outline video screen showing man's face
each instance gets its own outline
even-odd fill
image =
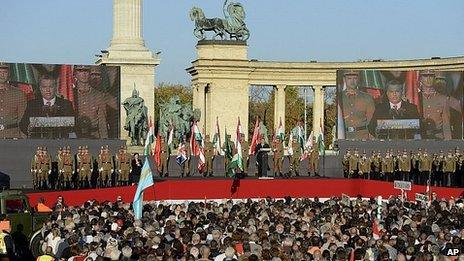
[[[0,68],[0,84],[6,83],[9,79],[9,69],[5,68]]]
[[[40,91],[42,98],[44,98],[46,100],[52,100],[56,95],[56,89],[55,80],[51,79],[41,79],[40,84]]]
[[[356,75],[348,75],[344,77],[345,84],[347,89],[355,89],[357,87],[358,83],[358,76]]]

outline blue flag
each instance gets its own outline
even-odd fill
[[[134,196],[133,204],[133,208],[135,217],[135,219],[139,219],[142,217],[143,201],[143,193],[145,189],[153,185],[154,185],[153,177],[149,163],[148,158],[146,158],[143,166],[142,169],[139,181],[136,192]]]

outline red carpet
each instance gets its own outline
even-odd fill
[[[339,196],[343,193],[353,197],[360,195],[367,197],[381,196],[386,199],[391,195],[399,195],[400,191],[393,188],[393,183],[367,180],[332,179],[275,179],[271,180],[243,179],[236,183],[230,179],[221,179],[207,180],[195,179],[185,180],[177,179],[171,180],[156,181],[155,185],[144,192],[144,200],[177,200],[230,199],[261,198],[269,196],[275,198],[281,198],[286,196],[297,197],[315,197],[326,198],[334,196]],[[114,188],[48,192],[33,192],[27,193],[31,205],[35,206],[40,198],[44,198],[46,205],[52,206],[59,195],[63,196],[66,204],[72,206],[80,205],[91,198],[100,201],[115,201],[118,195],[125,201],[131,203],[137,186],[127,186]],[[432,187],[432,191],[437,193],[438,198],[457,197],[464,194],[464,188],[442,188]],[[412,190],[406,194],[410,200],[415,200],[415,193],[424,193],[426,188],[422,186],[413,185]]]

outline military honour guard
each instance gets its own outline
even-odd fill
[[[118,171],[119,175],[117,179],[117,185],[121,186],[125,186],[129,184],[129,175],[131,171],[131,156],[128,152],[127,154],[126,146],[122,145],[119,150],[118,154],[116,156],[116,164]]]

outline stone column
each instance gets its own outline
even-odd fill
[[[123,101],[130,96],[134,87],[139,91],[140,95],[145,101],[148,111],[149,116],[153,116],[154,110],[155,67],[160,63],[159,59],[152,51],[145,47],[142,32],[142,24],[143,0],[113,0],[113,36],[108,49],[103,52],[101,56],[96,62],[97,65],[120,66],[120,99]],[[126,113],[123,107],[120,105],[120,123],[121,121],[120,136],[121,139],[128,139],[128,132],[123,129],[126,117]]]
[[[202,130],[209,131],[209,129],[206,125],[206,117],[207,117],[206,113],[205,102],[205,98],[206,92],[205,92],[207,84],[205,83],[198,83],[194,85],[193,96],[193,109],[199,109],[201,114],[201,118],[199,122],[198,121],[198,125],[201,131]]]
[[[285,130],[285,91],[286,85],[284,84],[280,84],[275,86],[274,107],[274,130],[277,130],[279,126],[280,120],[282,120],[282,124]]]
[[[324,124],[324,90],[323,86],[317,85],[313,85],[314,94],[313,109],[313,133],[315,137],[319,137],[318,136],[320,132],[320,123]]]
[[[144,46],[144,41],[142,37],[142,0],[113,0],[113,36],[111,42],[111,48],[125,48],[129,45],[138,46]]]

